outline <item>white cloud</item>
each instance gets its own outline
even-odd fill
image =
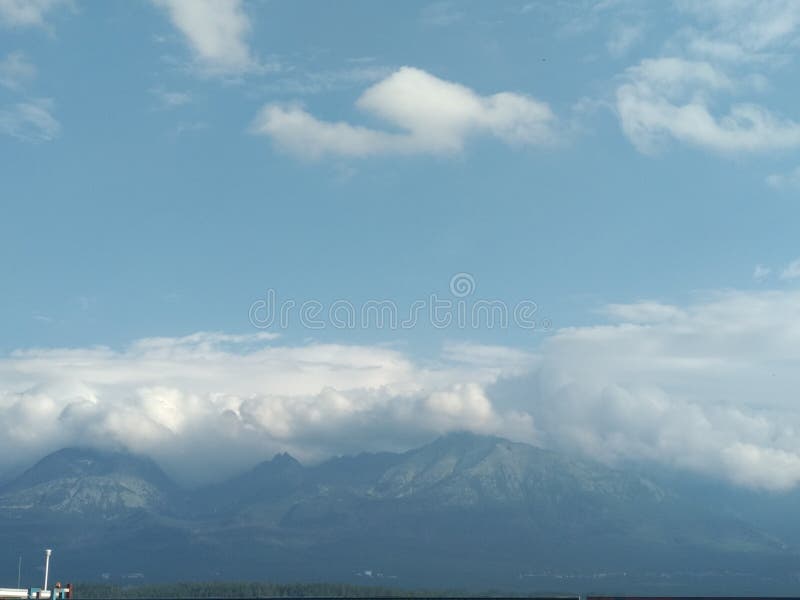
[[[764,95],[773,87],[769,77],[792,60],[800,41],[800,4],[791,0],[710,0],[706,2],[677,2],[683,25],[665,41],[662,56],[646,59],[626,70],[616,91],[616,107],[623,131],[640,152],[655,153],[671,140],[720,153],[745,153],[798,148],[800,144],[800,123],[745,96],[749,93]]]
[[[465,429],[533,440],[533,425],[529,416],[494,407],[484,387],[508,373],[517,373],[532,356],[492,347],[456,346],[446,348],[442,358],[431,365],[417,364],[400,352],[383,347],[316,344],[301,346],[278,345],[271,334],[236,335],[200,333],[180,338],[155,338],[140,340],[119,352],[106,348],[24,350],[0,360],[0,415],[5,434],[0,438],[0,470],[23,465],[65,443],[87,443],[108,447],[120,447],[152,456],[172,472],[189,481],[217,479],[285,450],[311,460],[342,452],[355,452],[370,449],[403,449],[447,431]],[[511,368],[502,363],[511,358]]]
[[[0,24],[11,27],[19,27],[36,26],[41,27],[46,25],[45,16],[51,11],[58,6],[71,4],[66,0],[0,0]]]
[[[27,58],[23,52],[13,52],[0,60],[0,85],[11,90],[19,90],[36,77],[36,68]]]
[[[767,176],[766,181],[769,186],[781,190],[795,190],[800,189],[800,165],[794,169],[786,173],[777,173]]]
[[[476,135],[492,136],[511,144],[542,144],[554,142],[555,117],[547,104],[527,96],[506,92],[483,96],[462,85],[437,78],[419,69],[405,66],[366,90],[355,103],[359,109],[386,122],[393,130],[378,130],[342,122],[321,121],[298,105],[269,104],[260,111],[252,126],[253,131],[270,137],[278,147],[300,157],[314,159],[327,155],[362,157],[384,154],[451,154],[460,152],[470,137]]]
[[[507,436],[615,464],[630,462],[655,463],[718,477],[746,486],[779,490],[800,484],[800,413],[795,400],[800,384],[800,291],[724,292],[679,307],[652,301],[610,305],[603,310],[616,320],[611,324],[564,328],[545,340],[536,354],[503,347],[459,344],[446,346],[432,362],[418,362],[403,352],[386,347],[325,344],[285,345],[269,334],[239,335],[199,333],[181,338],[150,338],[116,351],[107,348],[29,349],[0,359],[0,417],[5,427],[0,442],[0,470],[20,466],[65,443],[83,439],[104,447],[121,447],[150,455],[188,482],[220,478],[284,449],[305,460],[365,450],[408,448],[447,431],[466,430]]]
[[[527,393],[525,412],[531,415],[546,444],[575,451],[613,463],[632,461],[654,462],[723,478],[745,485],[770,489],[784,489],[800,484],[800,415],[795,398],[800,385],[800,291],[726,292],[671,312],[667,319],[561,329],[541,347],[542,363],[535,377],[518,384],[519,395],[513,405],[521,409]],[[634,304],[629,313],[637,315],[642,306]],[[488,388],[490,397],[501,392]]]
[[[781,272],[780,277],[783,280],[791,280],[795,279],[800,278],[800,257],[787,265]]]
[[[0,134],[8,135],[24,141],[33,142],[51,141],[59,135],[61,128],[60,124],[52,114],[53,104],[50,99],[39,99],[19,103],[6,107],[0,107]]]
[[[257,68],[257,62],[252,55],[247,40],[252,27],[249,19],[240,0],[153,0],[155,4],[167,12],[172,23],[182,34],[192,51],[198,66],[203,72],[213,75],[238,75]]]
[[[624,133],[642,153],[656,153],[669,139],[720,152],[755,152],[800,147],[800,124],[777,116],[761,106],[750,103],[732,104],[726,114],[715,116],[711,110],[711,99],[716,93],[736,88],[730,78],[709,63],[673,58],[645,59],[638,65],[627,70],[624,83],[616,90],[616,106]]]

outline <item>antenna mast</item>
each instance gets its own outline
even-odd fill
[[[52,550],[47,548],[45,551],[45,567],[44,582],[43,591],[47,591],[48,587],[49,567]]]

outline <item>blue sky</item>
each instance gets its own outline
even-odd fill
[[[735,426],[727,409],[760,420],[768,409],[713,385],[700,406],[682,386],[686,372],[653,373],[649,368],[686,355],[719,333],[719,314],[747,325],[697,358],[759,368],[764,355],[789,378],[797,358],[783,338],[794,329],[800,183],[800,115],[796,106],[800,9],[793,2],[395,2],[89,2],[0,0],[0,277],[0,324],[7,418],[46,413],[62,424],[76,398],[113,409],[75,420],[75,432],[100,428],[108,442],[151,453],[165,463],[193,438],[151,405],[145,390],[170,389],[172,414],[185,413],[185,397],[206,398],[202,424],[227,410],[257,434],[220,468],[242,464],[241,456],[287,448],[312,458],[348,449],[346,437],[366,447],[402,447],[432,432],[385,405],[410,396],[440,417],[433,432],[467,427],[546,444],[564,437],[564,415],[552,409],[544,369],[582,381],[590,370],[599,381],[581,397],[608,399],[609,389],[626,389],[634,406],[664,409],[651,395],[673,399],[676,416],[699,411],[721,441],[698,449],[708,461],[669,450],[642,451],[644,424],[606,460],[639,456],[767,487],[788,487],[800,480],[794,434]],[[401,331],[375,327],[307,329],[294,320],[288,328],[260,330],[249,322],[249,308],[272,288],[282,300],[362,303],[388,298],[403,310],[432,293],[450,299],[450,279],[463,272],[476,284],[468,300],[533,301],[543,328],[433,327],[426,322]],[[275,428],[274,397],[285,398],[281,414],[332,402],[324,390],[359,396],[370,419],[390,419],[392,435],[359,429],[346,419],[321,435],[306,412]],[[345,383],[321,366],[311,388],[272,390],[261,374],[315,361],[302,353],[339,356],[349,368],[385,371],[400,360],[404,376]],[[147,441],[110,426],[112,410],[133,411],[157,432]],[[215,381],[182,387],[209,354],[236,363]],[[259,417],[214,401],[222,393],[265,396]],[[492,396],[492,385],[515,376],[535,389],[523,400]],[[598,351],[621,358],[600,370],[585,359],[597,331],[616,335]],[[790,465],[765,483],[747,469],[781,452]],[[614,370],[642,349],[628,338],[634,329],[654,356],[634,374]],[[569,448],[594,454],[587,418],[570,424]],[[732,388],[757,387],[759,398],[787,398],[790,379],[766,392],[757,374]],[[164,375],[152,365],[153,338],[176,349]],[[751,335],[774,352],[726,355]],[[229,383],[243,372],[237,357],[259,372],[250,389]],[[135,363],[120,379],[103,380],[106,364]],[[80,376],[69,372],[74,362],[92,367]],[[720,377],[711,369],[697,390]],[[31,410],[31,394],[45,404]]]

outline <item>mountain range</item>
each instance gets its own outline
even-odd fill
[[[730,494],[606,466],[495,437],[456,432],[404,453],[376,453],[336,458],[308,467],[283,453],[226,482],[188,491],[176,484],[150,459],[123,453],[72,447],[55,452],[0,488],[0,588],[16,581],[18,555],[25,556],[25,577],[38,584],[41,549],[54,548],[53,574],[62,579],[129,583],[186,580],[336,581],[406,588],[492,589],[515,591],[678,593],[794,593],[799,585],[800,553],[791,529],[782,528],[779,513],[765,519],[762,514],[779,505],[786,516],[795,505],[791,499]]]

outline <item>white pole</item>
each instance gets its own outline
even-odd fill
[[[43,591],[47,591],[48,587],[49,567],[50,559],[52,551],[51,549],[45,549],[45,560],[46,558],[45,569],[44,582]]]

